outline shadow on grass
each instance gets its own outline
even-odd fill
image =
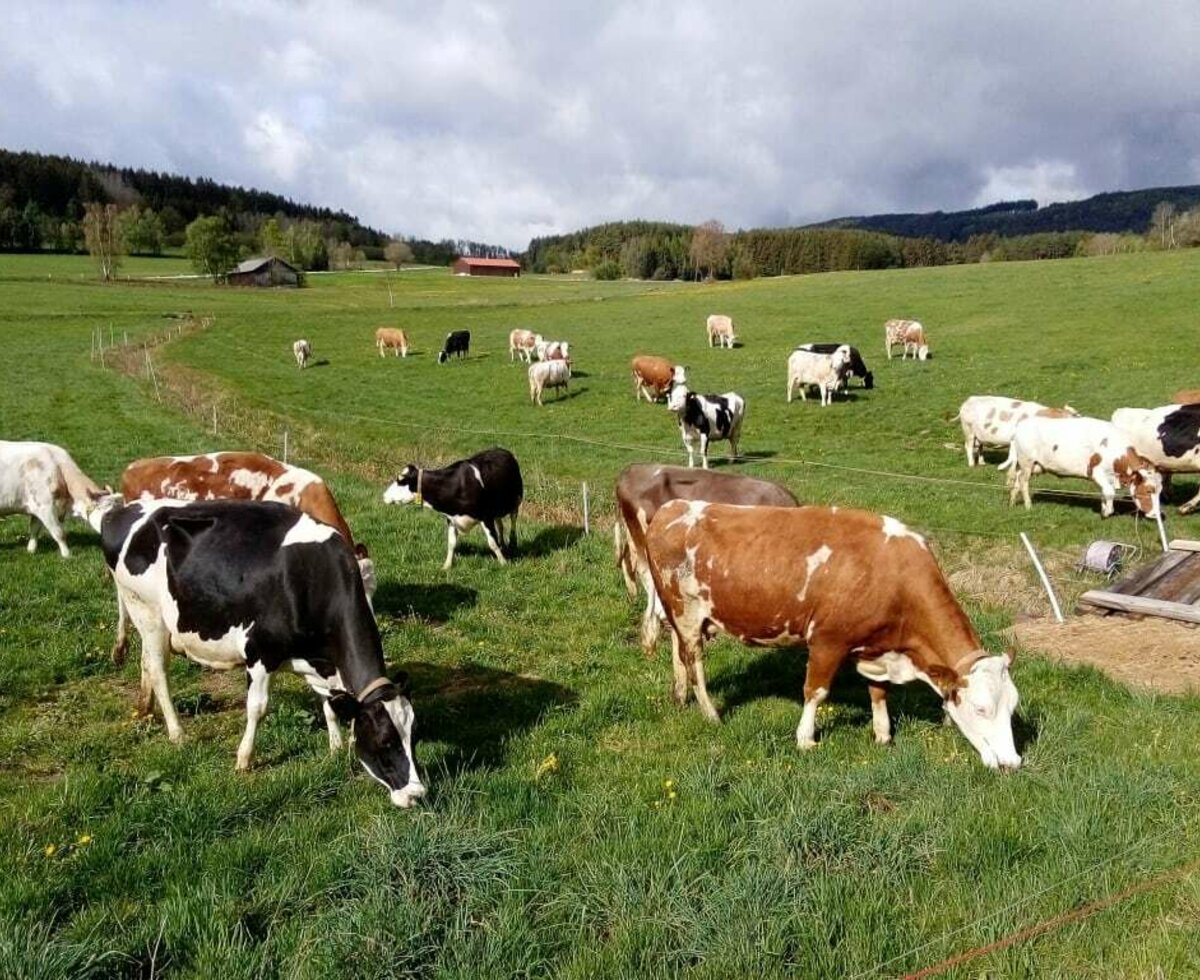
[[[715,452],[710,445],[709,468],[717,468],[733,466],[743,463],[769,459],[778,455],[776,451],[762,450],[750,452],[742,452],[734,459],[730,459],[728,452],[722,454],[718,448]]]
[[[557,525],[541,529],[533,538],[523,542],[518,538],[518,557],[543,557],[571,547],[583,536],[583,528],[567,525]]]
[[[420,738],[449,743],[451,748],[443,761],[447,771],[453,773],[482,768],[494,768],[504,763],[506,742],[512,737],[535,726],[548,711],[558,706],[574,704],[578,697],[573,691],[558,684],[538,678],[468,663],[454,666],[418,662],[402,664],[409,675]]]
[[[323,358],[314,361],[306,365],[306,369],[313,368],[317,368],[330,366],[330,360]]]
[[[0,553],[7,551],[25,551],[28,543],[28,518],[24,515],[13,515],[13,520],[7,525],[0,521]],[[77,552],[99,547],[100,541],[96,534],[69,528],[65,528],[64,534],[68,547],[73,555]],[[37,530],[37,548],[32,557],[51,555],[58,557],[58,547],[44,527],[39,524]],[[6,532],[13,532],[11,538]]]
[[[563,394],[557,393],[552,396],[547,392],[543,392],[543,405],[539,406],[532,402],[533,407],[548,407],[559,402],[569,401],[585,393],[589,390],[587,387],[576,387],[578,388],[569,389]],[[562,390],[556,388],[556,392]],[[573,379],[577,375],[572,375]]]
[[[478,598],[477,590],[451,583],[410,583],[387,581],[378,586],[373,601],[375,612],[397,617],[411,616],[437,623],[447,622],[458,609],[476,605]]]

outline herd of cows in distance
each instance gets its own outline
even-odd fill
[[[112,661],[123,663],[130,620],[141,637],[140,712],[149,713],[157,701],[171,742],[184,736],[167,686],[166,665],[172,650],[214,669],[242,668],[248,675],[246,727],[236,755],[239,771],[251,767],[256,729],[267,708],[270,675],[284,665],[299,673],[320,697],[332,752],[342,749],[341,724],[348,724],[356,757],[398,807],[409,807],[426,793],[413,753],[414,712],[404,674],[388,674],[371,602],[377,584],[374,562],[352,533],[322,477],[255,452],[226,452],[136,460],[125,468],[118,491],[95,484],[63,448],[46,442],[0,442],[0,513],[30,515],[29,553],[36,549],[39,522],[68,556],[61,523],[69,511],[95,528],[116,589],[119,614]],[[661,356],[637,355],[631,362],[636,400],[665,400],[678,420],[689,466],[630,464],[616,479],[615,554],[631,600],[646,594],[639,638],[645,655],[653,656],[662,626],[671,634],[674,698],[683,705],[692,693],[706,718],[720,720],[706,688],[703,644],[722,631],[751,646],[806,646],[808,659],[797,742],[802,749],[815,745],[816,714],[840,666],[849,659],[869,686],[875,740],[884,745],[892,739],[886,697],[890,685],[922,680],[940,696],[948,715],[990,768],[1013,769],[1021,764],[1011,729],[1018,696],[1010,674],[1011,654],[988,654],[921,535],[889,516],[835,506],[802,506],[786,488],[768,481],[708,470],[708,443],[728,440],[734,458],[746,403],[739,394],[699,395],[688,389],[685,367]],[[959,409],[968,466],[980,464],[984,448],[1006,448],[1010,502],[1030,504],[1029,477],[1042,471],[1091,479],[1101,488],[1103,516],[1113,513],[1115,493],[1125,487],[1138,511],[1161,522],[1160,494],[1173,472],[1200,473],[1200,392],[1179,392],[1175,404],[1150,409],[1120,408],[1109,421],[1081,417],[1069,406],[1055,408],[1002,396],[973,396]],[[442,515],[447,531],[446,571],[451,568],[459,535],[480,524],[490,550],[502,565],[515,554],[524,486],[518,461],[506,449],[493,448],[438,469],[407,464],[383,493],[385,503],[421,505]],[[805,344],[788,356],[787,398],[816,387],[824,407],[856,376],[870,389],[875,382],[859,351],[847,344]],[[566,388],[572,367],[569,344],[516,329],[510,335],[510,360],[527,363],[531,400],[539,404],[545,388]],[[926,361],[930,345],[919,321],[889,320],[885,325],[886,354]],[[705,323],[709,347],[734,348],[732,319],[713,314]],[[384,326],[375,333],[379,355],[408,356],[406,332]],[[438,357],[439,364],[469,354],[469,331],[452,331]],[[313,346],[302,338],[292,348],[299,368],[310,362]],[[1180,512],[1200,505],[1200,492]]]

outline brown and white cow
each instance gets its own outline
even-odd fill
[[[982,452],[985,446],[1008,447],[1018,423],[1029,417],[1063,418],[1077,417],[1079,413],[1068,404],[1061,408],[1049,407],[1036,402],[1013,399],[1003,396],[991,396],[981,395],[968,397],[960,408],[958,416],[962,428],[968,465],[972,467],[983,461]]]
[[[772,482],[743,476],[675,466],[648,464],[630,464],[619,474],[615,489],[617,516],[614,528],[614,542],[616,559],[623,576],[630,599],[636,599],[639,584],[646,594],[647,604],[642,618],[640,635],[642,650],[647,657],[652,657],[664,613],[657,599],[646,556],[645,533],[650,521],[662,506],[672,500],[700,500],[747,505],[797,506],[797,500],[786,488]]]
[[[924,361],[929,357],[929,348],[923,326],[918,320],[890,319],[885,322],[885,347],[888,360],[892,359],[892,348],[899,343],[903,347],[902,360],[911,352],[915,358]]]
[[[712,314],[707,317],[706,325],[708,344],[710,348],[714,346],[732,349],[736,338],[732,318],[726,315]]]
[[[191,502],[220,499],[274,501],[296,508],[339,532],[355,554],[369,602],[375,590],[374,565],[364,545],[355,543],[350,529],[328,487],[320,476],[306,469],[286,464],[264,454],[245,451],[226,451],[193,456],[166,456],[141,459],[129,464],[122,476],[120,490],[127,502],[143,499],[171,499]],[[126,650],[125,611],[119,608],[118,636],[113,652],[114,662],[121,663]]]
[[[937,692],[950,716],[990,768],[1020,766],[1010,722],[1019,697],[1009,675],[1010,655],[988,655],[922,538],[893,517],[834,507],[745,507],[693,501],[673,501],[663,506],[648,525],[646,544],[652,578],[672,629],[676,700],[682,703],[693,688],[703,713],[714,722],[720,719],[707,693],[702,661],[704,640],[723,631],[751,646],[807,646],[808,656],[803,713],[795,736],[801,749],[814,745],[817,708],[827,696],[838,668],[848,657],[869,683],[875,741],[886,744],[891,738],[885,686],[921,679]]]
[[[525,363],[531,363],[538,345],[544,341],[542,335],[526,329],[518,329],[511,330],[509,340],[510,364],[519,356]]]
[[[379,327],[375,332],[375,343],[381,358],[385,356],[386,350],[392,350],[395,356],[407,358],[409,343],[407,334],[403,329],[387,327]]]
[[[41,523],[59,548],[62,557],[69,557],[70,553],[61,523],[69,511],[85,521],[101,498],[110,493],[112,488],[101,489],[75,462],[66,450],[54,444],[39,442],[17,442],[0,440],[0,516],[16,513],[24,513],[30,516],[30,530],[27,549],[32,554],[37,547],[37,523]]]
[[[665,358],[653,355],[636,355],[631,362],[634,384],[635,400],[640,402],[642,395],[651,403],[668,394],[674,384],[686,384],[686,369]]]

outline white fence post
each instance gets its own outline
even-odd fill
[[[585,480],[582,485],[584,525],[584,534],[590,534],[590,521],[589,492],[588,485]]]

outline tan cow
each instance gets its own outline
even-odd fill
[[[892,348],[899,343],[903,348],[902,359],[906,359],[911,351],[915,359],[928,360],[929,348],[922,324],[918,320],[890,319],[885,322],[885,347],[888,360],[892,359]]]
[[[652,403],[667,395],[673,385],[686,383],[686,369],[681,365],[675,364],[666,358],[653,355],[636,355],[631,362],[634,384],[635,400],[640,402],[642,396]]]
[[[619,474],[615,489],[617,517],[614,527],[615,555],[631,599],[636,599],[639,584],[646,593],[647,603],[642,620],[640,636],[643,652],[648,657],[653,656],[663,612],[657,600],[646,557],[645,542],[646,527],[662,505],[675,499],[700,500],[748,505],[797,506],[796,498],[785,488],[769,481],[742,476],[676,466],[649,464],[630,464]]]
[[[885,685],[923,680],[943,699],[945,710],[990,767],[1016,768],[1021,761],[1014,744],[1011,719],[1019,697],[1009,675],[1010,655],[989,656],[922,538],[893,517],[834,507],[743,507],[695,501],[673,501],[663,506],[648,525],[646,545],[652,577],[672,630],[676,701],[683,702],[692,688],[706,717],[720,720],[707,692],[702,662],[704,640],[724,631],[751,646],[808,647],[803,713],[795,736],[801,749],[815,745],[816,710],[827,696],[839,667],[849,658],[869,683],[875,739],[882,744],[891,740]]]
[[[1172,398],[1173,403],[1184,405],[1200,403],[1200,389],[1187,389],[1176,392]]]
[[[381,358],[385,357],[385,352],[389,349],[393,351],[395,356],[407,358],[409,340],[406,333],[403,329],[386,327],[379,327],[375,332],[375,343]]]
[[[726,315],[713,314],[707,317],[706,324],[708,343],[710,347],[716,346],[732,349],[736,338],[732,318]]]
[[[510,364],[518,356],[527,363],[531,363],[537,348],[543,341],[542,335],[526,329],[515,329],[510,332],[509,342]]]

